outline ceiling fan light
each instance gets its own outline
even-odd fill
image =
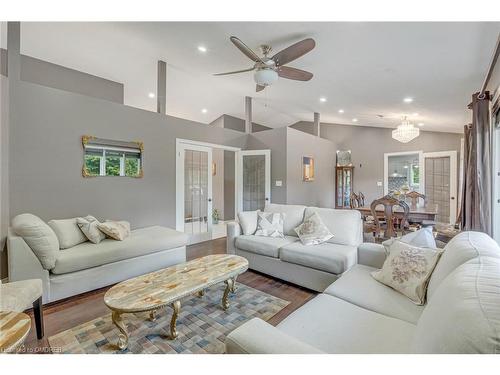
[[[260,69],[255,71],[254,75],[254,79],[257,84],[263,86],[267,86],[271,85],[278,80],[279,77],[277,72],[275,70],[271,69]]]

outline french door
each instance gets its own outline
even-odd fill
[[[184,209],[177,212],[176,225],[177,229],[185,232],[189,237],[189,243],[196,243],[212,239],[212,175],[211,171],[212,161],[212,148],[204,146],[180,143],[177,148],[177,193],[176,197],[179,202],[183,202]]]
[[[458,202],[457,195],[457,151],[444,151],[442,152],[436,152],[424,153],[425,175],[425,193],[427,204],[436,204],[438,209],[436,220],[437,222],[454,224],[457,218],[457,206]]]
[[[271,154],[270,150],[252,150],[248,151],[238,151],[238,211],[242,211],[263,210],[266,204],[270,203],[271,199]]]

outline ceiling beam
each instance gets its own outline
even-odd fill
[[[166,85],[167,65],[165,61],[158,60],[157,77],[157,112],[166,115]]]
[[[316,112],[314,112],[313,132],[313,134],[319,137],[320,137],[320,126],[321,128],[320,119],[320,113]]]
[[[245,133],[249,135],[252,131],[252,98],[246,95],[245,100]]]

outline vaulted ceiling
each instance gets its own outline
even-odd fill
[[[372,126],[395,127],[406,113],[414,123],[423,123],[423,129],[460,132],[464,124],[471,120],[467,107],[472,93],[479,89],[484,78],[500,27],[500,23],[369,23],[359,22],[303,23],[225,22],[87,23],[22,23],[21,53],[120,82],[125,84],[125,104],[149,110],[156,110],[156,101],[148,95],[156,91],[156,64],[159,59],[167,61],[167,114],[207,123],[225,113],[244,118],[244,96],[254,96],[254,121],[270,127],[286,126],[302,120],[312,120],[314,111],[320,112],[322,122]],[[251,62],[228,41],[230,35],[236,35],[256,51],[261,44],[270,44],[275,52],[308,36],[316,39],[316,49],[289,65],[313,72],[315,77],[307,83],[282,79],[262,92],[256,94],[252,73],[219,77],[214,77],[212,73],[243,69],[252,66]],[[404,103],[403,98],[413,98],[412,103]],[[206,52],[199,52],[198,46],[206,47]],[[320,96],[327,100],[321,103]]]

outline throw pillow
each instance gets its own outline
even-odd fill
[[[106,220],[106,222],[98,224],[98,228],[108,236],[113,239],[121,241],[130,235],[130,223],[126,221],[114,221]]]
[[[371,273],[374,279],[392,288],[408,297],[413,302],[418,305],[423,305],[425,301],[428,282],[433,271],[443,251],[437,249],[418,247],[396,240],[391,244],[389,253],[381,269]]]
[[[247,211],[239,212],[238,214],[238,218],[240,225],[242,229],[242,234],[245,235],[252,235],[256,232],[257,228],[258,214],[261,210],[258,210],[254,211]]]
[[[258,214],[257,229],[255,233],[256,236],[260,236],[275,237],[284,238],[283,227],[283,214],[279,213],[259,212]]]
[[[86,237],[93,243],[97,244],[107,237],[98,227],[99,221],[94,217],[90,215],[84,217],[80,217],[75,220],[77,220],[77,224]]]
[[[304,245],[315,245],[323,243],[327,241],[333,237],[333,235],[322,221],[318,213],[314,213],[304,220],[302,224],[295,228],[295,231]]]
[[[433,248],[437,248],[434,236],[432,232],[432,227],[426,227],[414,232],[409,233],[397,239],[393,238],[387,240],[381,243],[385,246],[386,253],[388,253],[390,247],[395,240],[400,240],[400,241],[414,246],[421,247]]]
[[[77,224],[76,218],[72,218],[70,219],[55,220],[51,220],[47,223],[52,229],[55,233],[59,241],[60,249],[66,249],[75,246],[88,240]]]
[[[44,269],[49,270],[55,267],[56,260],[59,252],[59,244],[57,236],[49,226],[37,216],[30,214],[21,214],[13,218],[12,223],[12,229],[18,236],[22,237],[27,244],[39,260]]]

